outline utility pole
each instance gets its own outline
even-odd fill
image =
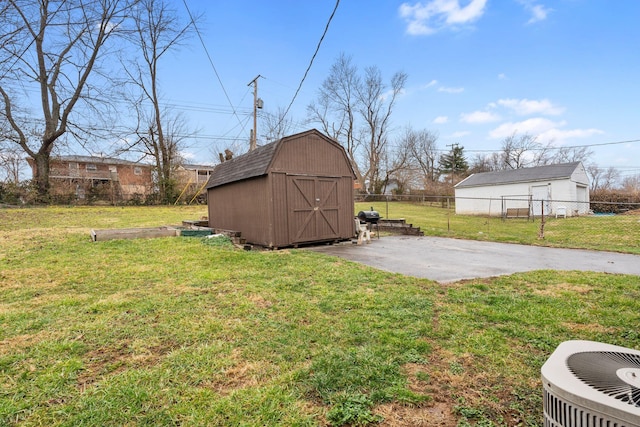
[[[254,92],[253,115],[253,127],[250,138],[250,147],[249,151],[255,150],[257,146],[257,108],[263,109],[263,101],[258,98],[258,78],[262,77],[261,75],[257,75],[247,86],[254,85]]]

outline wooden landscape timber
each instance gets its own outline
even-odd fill
[[[424,236],[424,232],[420,230],[420,227],[413,227],[413,224],[407,224],[404,218],[398,219],[380,219],[375,227],[380,231],[384,231],[406,235]]]
[[[174,237],[179,234],[179,230],[173,227],[154,227],[152,228],[137,228],[115,229],[105,229],[91,230],[91,235],[92,241],[104,241],[118,239],[156,238],[163,237]]]
[[[214,231],[210,228],[201,225],[207,221],[197,221],[185,220],[182,226],[167,226],[139,228],[109,229],[92,229],[90,233],[93,242],[120,239],[155,238],[180,236],[187,237],[203,237],[214,234]]]

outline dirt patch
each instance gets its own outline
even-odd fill
[[[384,420],[380,425],[393,427],[408,426],[419,426],[452,427],[457,425],[458,418],[453,411],[453,401],[441,395],[436,383],[432,381],[433,375],[436,371],[431,363],[427,365],[411,363],[404,366],[403,370],[407,376],[408,382],[408,387],[413,393],[430,395],[433,399],[420,405],[407,405],[393,402],[377,406],[374,410],[374,414],[382,416]]]
[[[399,405],[394,403],[382,405],[376,408],[374,413],[383,417],[385,420],[378,425],[393,427],[409,427],[413,426],[420,427],[455,427],[457,424],[457,418],[451,413],[450,406],[446,403],[436,403],[431,406],[419,408]]]
[[[213,390],[223,396],[227,396],[234,391],[257,386],[260,384],[262,375],[265,369],[263,364],[255,362],[242,362],[228,368],[219,376],[212,380],[204,382],[202,386]]]
[[[0,341],[0,356],[7,355],[13,353],[23,352],[26,349],[44,341],[52,340],[55,336],[52,332],[43,330],[36,333],[18,335],[10,337]]]
[[[586,331],[588,332],[607,333],[614,334],[616,331],[616,329],[610,327],[608,328],[598,324],[583,324],[564,322],[562,326],[573,332],[582,332]]]
[[[561,283],[551,286],[545,286],[544,289],[539,289],[534,291],[535,294],[543,296],[560,297],[562,296],[562,292],[570,292],[582,295],[585,295],[589,293],[593,290],[593,287],[588,285],[578,285],[566,283]]]
[[[640,215],[640,209],[634,209],[636,210],[632,210],[624,212],[623,215]]]
[[[233,350],[233,358],[237,363],[225,368],[222,373],[212,378],[208,381],[202,383],[203,387],[211,389],[224,396],[228,395],[237,390],[258,386],[264,382],[265,377],[269,375],[276,368],[271,364],[264,361],[249,361],[243,360],[239,350]]]
[[[489,419],[503,419],[510,425],[518,425],[523,421],[517,411],[511,409],[509,404],[514,398],[514,392],[503,380],[483,370],[481,361],[476,360],[470,355],[457,355],[443,348],[434,348],[428,362],[424,364],[407,364],[403,368],[407,375],[409,389],[414,392],[431,396],[432,400],[420,405],[406,405],[399,403],[391,403],[380,405],[374,408],[374,413],[385,418],[380,425],[393,427],[400,426],[424,426],[453,427],[466,418],[472,423],[485,417]]]
[[[248,300],[252,302],[257,308],[266,309],[272,306],[274,304],[270,301],[265,299],[265,298],[258,294],[251,294],[253,295],[249,295]]]
[[[114,375],[127,370],[146,367],[151,367],[157,365],[162,358],[177,347],[169,343],[163,343],[147,347],[144,352],[137,352],[132,349],[132,342],[129,340],[124,340],[110,346],[97,349],[90,351],[83,356],[84,364],[84,369],[78,376],[77,384],[79,389],[83,391],[106,375]]]

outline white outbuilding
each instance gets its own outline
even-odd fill
[[[579,162],[556,164],[527,168],[473,174],[462,181],[455,186],[455,209],[457,214],[486,215],[509,217],[528,217],[545,215],[564,216],[574,216],[588,213],[590,209],[589,204],[589,180],[583,164]]]

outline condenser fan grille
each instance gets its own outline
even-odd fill
[[[605,351],[590,351],[572,354],[568,357],[566,362],[569,369],[577,378],[597,390],[636,407],[640,407],[640,355],[621,352]]]

